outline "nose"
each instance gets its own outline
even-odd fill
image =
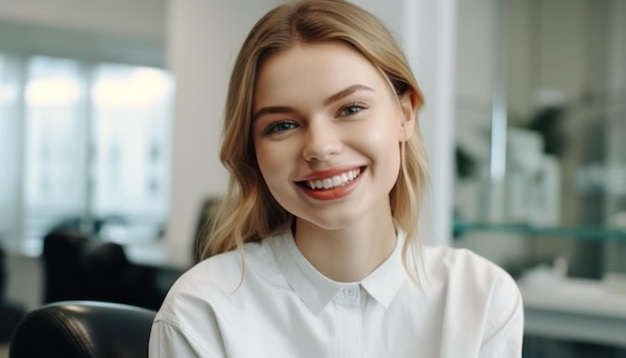
[[[336,127],[331,123],[321,120],[319,121],[312,121],[308,126],[304,140],[303,147],[303,158],[307,161],[326,161],[341,152],[343,145],[340,133]]]

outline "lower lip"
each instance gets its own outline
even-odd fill
[[[361,171],[360,175],[356,178],[350,182],[342,186],[329,189],[315,190],[305,187],[301,187],[304,193],[310,197],[317,200],[334,200],[342,198],[349,194],[357,187],[358,183],[362,177],[363,171]]]

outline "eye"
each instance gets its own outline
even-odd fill
[[[296,128],[296,124],[292,122],[286,121],[283,120],[272,124],[265,129],[263,133],[266,135],[269,135],[283,132]]]
[[[344,107],[343,107],[339,114],[339,115],[344,116],[352,116],[362,111],[363,110],[368,108],[365,104],[359,103],[353,103]]]

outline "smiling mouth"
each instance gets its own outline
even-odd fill
[[[356,179],[362,172],[362,168],[358,168],[327,178],[321,179],[311,180],[300,182],[298,184],[312,190],[327,190],[344,186]]]

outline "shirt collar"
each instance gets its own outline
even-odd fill
[[[405,234],[403,230],[396,226],[397,236],[396,245],[391,255],[377,268],[360,283],[369,294],[386,308],[390,305],[397,293],[409,277],[402,260],[402,250],[405,240]]]
[[[405,238],[405,233],[397,227],[397,236],[396,245],[391,255],[377,268],[373,272],[360,282],[352,283],[342,283],[334,281],[321,274],[318,270],[313,267],[296,245],[290,229],[273,240],[268,240],[274,254],[279,269],[285,277],[288,283],[300,298],[316,316],[321,312],[342,288],[359,284],[378,302],[387,308],[408,277],[402,262],[402,248]]]

